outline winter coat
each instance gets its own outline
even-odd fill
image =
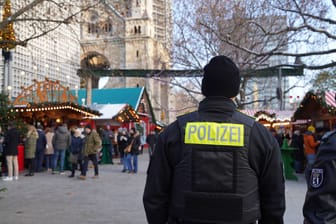
[[[3,152],[3,149],[4,137],[2,133],[0,133],[0,154],[4,153]]]
[[[70,149],[69,148],[70,153],[74,154],[78,154],[82,153],[83,141],[83,140],[79,135],[78,137],[72,136],[71,144]]]
[[[49,155],[54,154],[54,149],[52,143],[52,141],[54,134],[53,132],[47,132],[46,135],[47,144],[46,146],[45,155]]]
[[[124,152],[124,150],[127,146],[129,144],[127,144],[129,137],[127,135],[123,134],[119,134],[118,137],[118,144],[120,152]]]
[[[96,131],[97,130],[93,130],[88,134],[87,134],[84,141],[83,154],[85,156],[91,155],[92,154],[96,154],[102,147],[102,141],[99,135]]]
[[[43,152],[44,154],[46,147],[47,143],[45,134],[43,130],[39,129],[36,131],[38,132],[38,136],[39,136],[37,140],[36,147],[36,153],[41,153]]]
[[[71,135],[67,128],[64,126],[59,126],[55,132],[54,137],[53,135],[52,143],[55,151],[56,150],[64,150],[68,149],[71,144]]]
[[[259,198],[250,198],[257,208],[260,207],[260,215],[258,223],[269,224],[283,224],[283,217],[285,210],[285,187],[280,149],[278,144],[275,139],[263,125],[257,122],[252,123],[251,118],[241,114],[242,119],[233,123],[243,124],[247,128],[249,123],[253,124],[250,131],[250,135],[246,142],[248,149],[248,155],[241,159],[248,160],[250,167],[239,167],[238,153],[232,153],[232,161],[228,160],[224,160],[222,165],[213,166],[209,161],[215,161],[222,158],[228,158],[224,151],[220,150],[216,146],[204,145],[208,149],[204,153],[214,153],[214,155],[200,165],[200,160],[195,160],[195,167],[188,166],[185,159],[186,154],[196,151],[187,151],[187,146],[182,146],[183,142],[181,128],[178,121],[172,122],[159,136],[156,147],[150,162],[147,172],[147,178],[143,198],[144,206],[148,222],[149,224],[164,223],[176,223],[167,220],[183,219],[184,212],[183,207],[180,207],[180,202],[188,201],[190,203],[194,203],[197,208],[200,203],[207,201],[203,208],[207,206],[208,201],[205,200],[205,195],[201,191],[205,189],[202,181],[191,181],[195,177],[204,176],[215,180],[218,175],[228,175],[223,179],[217,179],[219,183],[213,182],[212,190],[222,182],[228,185],[227,180],[232,183],[231,188],[214,191],[213,193],[227,191],[227,198],[236,202],[232,204],[227,204],[228,208],[238,208],[230,218],[238,214],[243,215],[238,209],[243,207],[248,202],[244,200],[237,202],[235,192],[239,185],[243,185],[250,186],[248,179],[257,178],[259,186],[258,185]],[[200,118],[196,120],[210,122],[232,122],[234,113],[239,113],[233,101],[224,97],[207,97],[200,103],[198,111]],[[186,189],[190,189],[193,186],[198,186],[199,192],[199,200],[195,202],[195,197],[194,192],[185,195],[181,199],[175,192],[182,192]],[[251,169],[255,170],[255,176],[239,176],[234,169]],[[209,170],[219,169],[212,174],[200,171],[199,166],[206,170],[208,165]],[[213,197],[214,201],[213,205],[222,199]],[[228,222],[211,222],[214,223],[245,223],[243,222]],[[198,210],[201,216],[206,215],[205,211]],[[194,157],[189,156],[189,165]],[[194,223],[189,222],[182,220],[182,223]],[[224,213],[226,212],[225,208],[221,208]],[[202,154],[202,149],[197,153]],[[195,209],[188,212],[197,210]],[[217,211],[221,210],[216,208]]]
[[[25,157],[26,159],[30,159],[35,158],[36,146],[37,141],[38,137],[38,132],[36,131],[29,131],[27,134],[25,142]]]
[[[315,141],[314,137],[312,133],[313,132],[306,132],[304,135],[304,151],[305,155],[310,154],[316,154],[316,148],[319,144],[319,142]]]
[[[129,140],[129,145],[133,139],[134,139],[131,149],[131,154],[134,155],[138,155],[140,152],[140,148],[141,144],[140,135],[138,134],[133,135],[135,136],[131,136],[131,138]]]
[[[18,147],[20,139],[20,135],[17,129],[15,128],[10,128],[5,135],[4,142],[3,141],[4,153],[6,155],[18,155]]]

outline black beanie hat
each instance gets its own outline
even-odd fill
[[[213,57],[210,61],[204,68],[204,73],[202,83],[202,94],[207,97],[210,96],[224,96],[230,98],[234,97],[239,94],[240,82],[240,77],[239,70],[233,61],[229,58],[221,55],[222,56],[217,56]]]

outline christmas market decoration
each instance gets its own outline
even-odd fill
[[[9,99],[8,95],[3,93],[0,93],[0,125],[3,129],[4,130],[8,125],[9,121],[15,121],[15,123],[19,131],[22,136],[26,133],[26,126],[24,122],[16,111],[14,111]]]
[[[138,122],[140,121],[140,117],[139,116],[136,112],[130,105],[126,105],[119,113],[112,118],[112,119],[116,120],[121,123],[124,123],[125,121],[130,122]]]
[[[242,113],[247,114],[247,115],[252,117],[258,122],[268,127],[285,126],[290,126],[292,118],[294,111],[288,110],[290,111],[268,110],[256,110],[250,109],[252,110],[245,109],[247,110],[241,110]]]
[[[274,122],[276,119],[276,113],[268,111],[260,110],[262,111],[258,111],[254,114],[254,118],[255,117],[257,121],[261,121],[263,120],[267,122]]]
[[[300,120],[310,120],[314,123],[320,121],[325,121],[326,123],[325,127],[331,129],[334,124],[335,124],[336,120],[336,99],[335,97],[336,91],[321,91],[313,92],[315,91],[310,91],[306,93],[306,94],[293,116],[293,121]]]
[[[6,0],[3,7],[3,14],[2,19],[3,23],[7,23],[4,28],[0,30],[0,48],[1,48],[6,52],[7,52],[11,49],[15,48],[16,46],[16,39],[14,30],[13,23],[11,20],[11,2],[10,0]]]
[[[101,115],[99,112],[90,108],[77,103],[77,97],[72,94],[68,87],[61,85],[59,80],[50,80],[46,78],[44,81],[40,81],[34,80],[34,83],[26,88],[22,87],[22,91],[12,103],[13,108],[10,110],[13,112],[19,113],[21,117],[38,121],[45,122],[49,120],[54,120],[59,119],[60,123],[66,120],[79,120],[96,117]]]

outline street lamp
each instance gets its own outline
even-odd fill
[[[35,65],[33,66],[34,74],[34,79],[37,80],[37,66]]]
[[[8,96],[9,100],[11,100],[12,90],[12,86],[8,85],[10,86],[7,86]]]
[[[49,64],[46,63],[45,66],[46,72],[45,73],[45,77],[48,78],[48,74]]]
[[[78,87],[79,89],[78,85],[75,85],[75,95],[78,99]]]
[[[22,77],[21,81],[22,79],[23,81],[22,82],[22,86],[25,86],[25,80],[26,82],[25,77],[25,72],[23,71],[21,71],[20,74]]]
[[[67,82],[67,86],[70,87],[70,75],[68,75],[66,76]]]

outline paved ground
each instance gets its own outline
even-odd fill
[[[145,224],[146,222],[142,201],[142,196],[145,180],[145,173],[148,163],[148,155],[144,154],[139,157],[139,174],[131,174],[121,173],[121,165],[100,165],[100,179],[94,179],[89,178],[85,181],[67,178],[68,174],[64,175],[52,175],[46,172],[37,174],[33,177],[24,177],[24,172],[20,174],[20,180],[9,182],[0,181],[0,187],[5,187],[9,190],[5,192],[0,192],[0,224],[7,224],[84,224]],[[299,181],[286,181],[287,210],[285,216],[285,224],[297,224],[302,223],[302,207],[306,186],[302,176],[299,176]],[[93,169],[88,172],[89,177],[93,175]]]

